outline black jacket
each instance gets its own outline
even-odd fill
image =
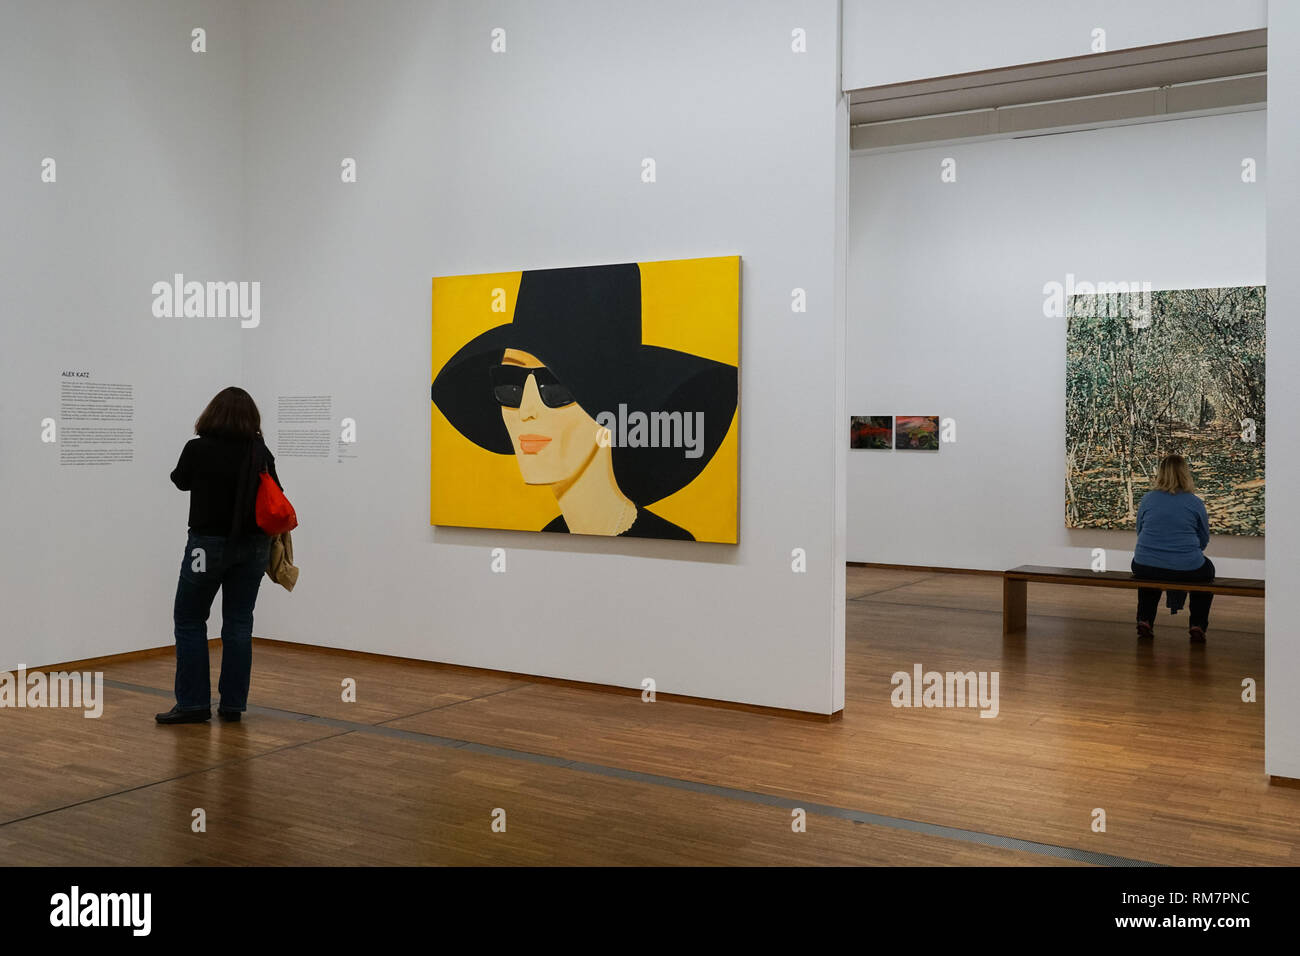
[[[227,536],[238,534],[262,533],[255,521],[255,504],[260,472],[264,467],[282,489],[275,467],[273,456],[260,436],[254,440],[199,435],[187,442],[170,477],[177,488],[190,492],[189,531],[201,535]]]

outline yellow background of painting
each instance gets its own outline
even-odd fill
[[[514,456],[490,453],[459,434],[431,401],[431,524],[538,531],[560,513],[550,487],[524,485]],[[643,343],[678,350],[738,366],[739,340],[739,256],[641,263]],[[438,278],[432,284],[432,367],[434,378],[449,358],[478,334],[512,320],[521,271]],[[720,448],[696,480],[678,492],[649,506],[651,511],[691,532],[698,541],[737,542],[738,422],[737,413]],[[506,312],[492,312],[493,289],[505,289]]]

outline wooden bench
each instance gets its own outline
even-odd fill
[[[1024,632],[1027,621],[1027,586],[1030,582],[1048,584],[1134,589],[1145,587],[1173,590],[1207,592],[1224,595],[1263,598],[1265,594],[1265,582],[1261,579],[1226,578],[1218,577],[1210,582],[1179,582],[1136,578],[1128,571],[1095,572],[1085,569],[1025,565],[1005,571],[1003,575],[1003,635],[1009,635]]]

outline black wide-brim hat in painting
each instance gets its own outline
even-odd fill
[[[458,432],[484,449],[503,455],[515,451],[493,391],[489,369],[500,363],[506,348],[529,352],[545,365],[592,418],[607,413],[660,412],[703,413],[702,453],[696,458],[687,457],[682,447],[631,447],[619,445],[616,428],[612,456],[615,479],[623,493],[639,506],[651,504],[689,485],[702,471],[721,445],[735,414],[738,392],[738,367],[685,352],[642,344],[640,268],[631,264],[526,271],[522,274],[512,321],[484,332],[461,348],[436,375],[431,390],[433,402]]]

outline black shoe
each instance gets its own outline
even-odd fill
[[[242,712],[233,710],[229,710],[218,707],[218,715],[221,720],[225,722],[238,722],[241,720]]]
[[[1151,640],[1155,636],[1151,624],[1147,622],[1140,621],[1136,624],[1138,640]]]
[[[1197,627],[1190,627],[1189,632],[1190,644],[1206,644],[1206,637],[1204,629]]]
[[[156,722],[160,724],[173,724],[205,722],[211,720],[211,712],[209,708],[198,710],[183,711],[178,706],[174,706],[171,710],[165,713],[156,714]]]

